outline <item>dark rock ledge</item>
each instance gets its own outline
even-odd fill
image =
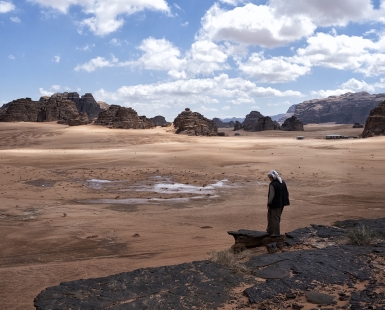
[[[337,245],[305,250],[293,250],[251,257],[244,265],[248,273],[237,273],[224,266],[208,260],[156,268],[147,268],[100,278],[71,281],[43,290],[34,300],[35,309],[215,309],[230,304],[241,303],[234,294],[234,290],[242,285],[250,286],[243,291],[250,304],[240,304],[236,307],[248,307],[254,304],[257,309],[301,309],[304,298],[316,308],[324,305],[334,310],[339,301],[338,309],[385,309],[385,242],[370,246]],[[375,231],[384,232],[385,218],[381,219],[356,221],[349,220],[338,223],[340,228],[319,225],[298,229],[285,235],[286,240],[290,240],[290,245],[299,245],[310,237],[315,238],[332,239],[344,235],[347,229],[360,224],[365,224]],[[326,294],[321,288],[336,286],[342,288]],[[261,278],[267,281],[261,282]]]

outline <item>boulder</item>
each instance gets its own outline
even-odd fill
[[[240,130],[243,128],[241,123],[239,121],[235,121],[234,128],[233,130],[235,131]]]
[[[385,94],[372,95],[366,92],[360,92],[358,93],[347,93],[340,96],[331,96],[327,98],[310,100],[299,104],[296,106],[294,115],[304,123],[316,123],[335,122],[339,124],[345,124],[364,123],[369,115],[370,111],[376,107],[381,102],[385,100]]]
[[[99,125],[106,126],[110,128],[131,129],[146,129],[153,128],[154,124],[148,119],[144,116],[139,116],[135,110],[131,108],[122,107],[118,105],[110,105],[108,110],[100,112],[98,117],[94,124]]]
[[[184,134],[192,136],[217,136],[218,132],[217,128],[213,121],[206,118],[198,112],[193,112],[188,108],[187,108],[175,118],[173,123],[177,134]]]
[[[364,130],[362,134],[363,139],[364,138],[376,136],[384,136],[385,134],[385,101],[382,101],[377,107],[370,111],[370,114],[366,121]]]
[[[293,116],[290,117],[286,119],[282,125],[282,130],[287,131],[304,131],[303,123],[293,115]]]
[[[159,116],[156,116],[152,118],[150,118],[150,121],[156,126],[162,126],[166,124],[167,123],[166,119],[162,116],[158,115]]]

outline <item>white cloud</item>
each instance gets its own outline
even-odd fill
[[[52,85],[51,88],[56,91],[59,91],[61,88],[61,86],[59,85]]]
[[[89,28],[95,35],[103,36],[115,31],[124,24],[124,15],[131,15],[146,10],[158,11],[169,14],[170,10],[165,0],[83,0],[60,0],[56,1],[48,0],[28,0],[41,5],[55,9],[65,14],[68,13],[69,6],[81,6],[86,14],[92,15],[91,16],[79,22],[79,26]]]
[[[202,23],[198,38],[216,41],[229,41],[271,48],[287,45],[292,42],[311,36],[318,27],[346,26],[350,22],[360,23],[365,22],[380,22],[385,23],[385,1],[381,1],[381,6],[379,10],[374,9],[371,0],[300,0],[296,1],[278,0],[271,0],[265,5],[258,5],[251,3],[228,10],[221,7],[219,3],[215,3],[206,13],[202,19]],[[232,0],[221,0],[222,3],[237,5],[242,1]],[[332,29],[332,34],[337,35],[336,30]]]
[[[178,9],[179,10],[183,10],[181,8],[178,4],[174,3],[173,2],[174,7]]]
[[[281,106],[288,105],[292,104],[288,101],[283,101],[285,102],[272,103],[268,103],[267,106]]]
[[[42,89],[44,88],[39,88],[39,92],[41,96],[51,96],[55,93],[50,91],[49,91]]]
[[[21,21],[19,17],[10,17],[10,20],[13,22],[17,23],[21,23]]]
[[[113,56],[111,60],[108,60],[103,57],[97,57],[81,65],[77,65],[74,69],[76,71],[81,71],[83,70],[88,72],[92,72],[99,68],[110,67],[116,66],[120,63],[118,63],[118,59]]]
[[[54,57],[52,61],[56,63],[59,63],[61,58],[59,58],[61,57],[57,55],[55,56]]]
[[[94,49],[95,45],[96,44],[86,44],[85,46],[81,47],[76,47],[77,50],[86,51],[91,51],[93,47]]]
[[[109,102],[114,101],[129,106],[147,104],[164,104],[173,107],[185,107],[187,100],[189,105],[200,105],[207,106],[227,102],[231,104],[254,103],[257,98],[264,97],[288,97],[290,96],[299,97],[303,95],[299,92],[290,90],[286,91],[282,91],[269,87],[268,88],[258,87],[255,83],[239,78],[229,78],[226,74],[210,79],[198,79],[180,80],[172,82],[130,86],[124,86],[113,92],[108,92],[103,89],[96,92],[95,95],[99,100],[104,100]]]
[[[226,40],[241,43],[257,45],[271,48],[285,45],[289,43],[311,35],[317,27],[307,15],[290,16],[281,14],[277,16],[275,10],[269,6],[263,5],[256,5],[249,3],[242,7],[237,7],[232,10],[224,10],[218,4],[214,4],[206,13],[202,20],[202,27],[199,33],[199,38],[216,41]]]
[[[189,25],[189,22],[187,21],[183,23],[180,25],[183,27],[185,27]]]
[[[243,0],[219,0],[219,2],[220,2],[231,5],[236,6],[240,4],[246,2]]]
[[[112,38],[109,43],[114,46],[121,46],[121,40],[117,38]]]
[[[132,65],[140,66],[140,67],[151,70],[179,70],[183,66],[185,61],[180,58],[180,53],[179,49],[170,42],[164,39],[157,40],[151,37],[150,38],[143,40],[141,45],[137,48],[145,53],[136,61],[129,63]]]
[[[245,63],[239,63],[239,68],[241,71],[249,76],[254,78],[261,82],[267,82],[274,83],[295,81],[297,78],[310,72],[310,67],[306,66],[300,65],[293,63],[290,57],[273,57],[269,59],[265,59],[262,51],[261,53],[253,53]]]
[[[0,13],[7,13],[12,11],[16,9],[15,5],[8,1],[0,1]]]
[[[254,110],[252,111],[256,111],[260,110],[260,107],[255,105],[256,106],[251,106],[250,109]]]
[[[193,43],[190,50],[182,57],[180,50],[171,43],[165,39],[156,39],[151,37],[143,40],[138,49],[144,53],[136,60],[120,62],[115,57],[111,61],[102,57],[98,57],[91,60],[84,64],[76,66],[75,70],[78,71],[84,70],[90,72],[94,71],[98,68],[107,67],[137,67],[149,70],[157,70],[168,71],[169,76],[175,78],[191,78],[198,74],[209,75],[213,75],[215,71],[222,70],[231,68],[226,63],[228,56],[224,53],[225,47],[216,44],[210,41],[198,41]]]
[[[14,60],[15,58],[15,56],[11,54],[11,55],[8,56],[9,59]]]
[[[377,88],[385,88],[385,78],[380,79],[380,81],[373,84],[369,84],[364,81],[360,81],[354,78],[352,78],[347,81],[341,84],[339,89],[331,90],[327,90],[311,91],[311,95],[320,98],[325,98],[331,96],[338,96],[350,92],[360,92],[365,91],[371,93],[375,93]]]
[[[204,107],[206,106],[201,105],[199,109],[199,110],[207,112],[208,111],[212,112],[214,111],[218,111],[218,109],[214,108]]]
[[[226,111],[229,110],[230,110],[230,106],[224,106],[222,107],[221,108],[221,109]]]
[[[345,35],[333,36],[329,34],[321,33],[317,33],[316,35],[307,39],[307,46],[297,50],[297,57],[292,59],[292,61],[307,66],[320,66],[328,68],[332,68],[342,70],[352,70],[356,72],[362,73],[366,76],[377,76],[385,73],[385,54],[378,53],[385,50],[385,37],[381,37],[377,42],[373,42],[372,40],[357,36],[349,36]]]

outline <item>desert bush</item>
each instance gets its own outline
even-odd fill
[[[370,228],[369,226],[365,225],[359,225],[359,226],[349,229],[347,233],[348,243],[361,246],[364,245],[368,245],[377,243],[385,239],[385,235]]]
[[[239,253],[233,253],[235,252],[231,249],[227,249],[225,250],[213,250],[207,253],[208,255],[208,259],[219,264],[223,265],[228,267],[234,271],[243,273],[247,273],[247,269],[242,263],[248,260],[251,256],[251,252],[248,250],[243,251]]]

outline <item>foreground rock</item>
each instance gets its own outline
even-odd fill
[[[361,92],[357,93],[347,93],[340,96],[333,96],[323,99],[317,99],[306,101],[296,106],[294,115],[305,124],[310,123],[318,123],[335,122],[339,124],[344,124],[365,123],[366,120],[371,110],[378,106],[379,103],[385,100],[385,94],[372,95],[366,92]]]
[[[216,126],[213,121],[206,118],[198,112],[193,112],[188,108],[187,108],[175,118],[173,123],[177,134],[185,134],[191,136],[218,136],[218,130]]]
[[[282,130],[287,131],[304,131],[303,123],[293,115],[293,116],[290,117],[286,119],[282,125]]]
[[[362,134],[362,138],[377,136],[381,136],[385,135],[385,101],[381,103],[375,108],[371,111],[369,116],[366,121],[364,130]]]
[[[18,122],[22,121],[27,122],[49,122],[56,121],[61,124],[68,124],[68,121],[72,119],[80,119],[80,116],[74,102],[69,100],[58,97],[43,97],[38,101],[34,101],[29,98],[15,100],[8,104],[8,107],[1,117],[0,121],[7,122]],[[89,122],[87,117],[82,117],[83,124],[87,124]]]
[[[144,116],[139,116],[135,110],[131,108],[122,107],[117,105],[110,105],[108,110],[102,111],[97,119],[93,124],[98,125],[106,126],[110,128],[129,129],[146,129],[153,128],[154,124],[148,119]]]
[[[215,309],[230,306],[234,309],[248,307],[255,303],[255,308],[276,309],[300,309],[307,302],[313,303],[315,307],[319,304],[336,306],[336,302],[340,301],[345,309],[383,309],[385,305],[385,289],[384,270],[385,242],[370,246],[358,246],[348,245],[330,246],[322,249],[296,250],[274,254],[266,254],[253,257],[243,264],[242,273],[234,272],[227,267],[208,260],[164,267],[139,269],[131,272],[117,274],[107,277],[66,282],[44,290],[34,300],[35,307],[40,310],[51,309]],[[339,223],[340,228],[317,225],[299,229],[287,234],[296,243],[302,246],[308,237],[336,238],[345,235],[348,228],[364,224],[377,231],[383,231],[385,227],[385,218],[376,220],[344,221]],[[249,299],[249,305],[242,302],[236,294],[234,290],[247,286],[243,293]],[[268,280],[262,283],[261,278]]]

